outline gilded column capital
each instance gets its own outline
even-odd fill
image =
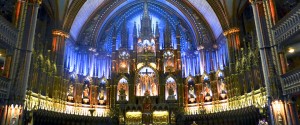
[[[248,1],[252,4],[254,4],[256,0],[250,0]]]
[[[225,31],[224,31],[223,35],[224,33],[224,36],[226,36],[236,33],[240,32],[240,29],[238,27],[235,27],[231,28]]]
[[[61,36],[62,37],[69,38],[69,34],[61,30],[53,30],[52,33],[54,35]]]
[[[40,5],[42,2],[42,0],[24,0],[27,1],[30,3],[36,3]]]
[[[257,3],[259,3],[257,4],[264,2],[261,0],[249,0],[250,3],[254,5]]]

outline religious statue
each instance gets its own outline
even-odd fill
[[[191,103],[195,102],[195,97],[194,86],[192,85],[190,85],[189,90],[189,100]]]
[[[224,80],[221,80],[220,89],[220,95],[222,99],[225,99],[226,95],[226,91],[225,84],[223,81]]]
[[[157,88],[155,83],[152,83],[151,86],[152,92],[152,96],[158,95],[157,94]]]
[[[89,88],[87,84],[85,84],[84,87],[83,94],[83,98],[88,98],[89,94]]]
[[[68,94],[67,92],[68,100],[72,101],[74,97],[73,98],[74,86],[71,84],[69,87]]]
[[[204,97],[206,101],[210,101],[211,100],[211,96],[212,96],[211,90],[208,83],[205,83],[204,92]]]
[[[84,88],[82,96],[83,100],[84,103],[88,103],[89,101],[89,88],[87,84],[86,85],[85,83]]]
[[[170,83],[168,86],[168,94],[169,94],[167,98],[167,100],[177,100],[175,98],[174,89],[174,85],[173,84],[175,83]]]
[[[100,89],[99,96],[99,100],[104,100],[104,90],[102,86]]]
[[[170,86],[168,90],[169,97],[170,95],[174,95],[174,90],[172,86]]]
[[[126,85],[123,83],[122,83],[119,90],[119,101],[126,101]]]
[[[195,98],[194,93],[194,88],[191,84],[189,90],[190,99],[191,98]]]

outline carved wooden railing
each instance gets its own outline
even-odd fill
[[[274,28],[273,28],[275,32],[275,38],[278,44],[286,40],[295,34],[299,31],[300,31],[300,4],[299,4],[285,16],[278,22],[276,24]]]
[[[14,47],[15,47],[17,40],[18,36],[18,32],[17,28],[16,28],[8,21],[4,18],[5,17],[0,16],[0,41],[2,45],[4,43],[5,46],[8,46],[13,48]]]
[[[4,100],[8,99],[8,96],[10,88],[10,80],[4,77],[0,77],[0,100]]]
[[[284,94],[290,94],[299,93],[300,91],[300,68],[293,70],[286,73],[281,76],[283,80],[283,88]]]

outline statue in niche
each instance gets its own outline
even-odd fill
[[[125,83],[123,83],[120,85],[119,94],[119,101],[126,101],[126,87]]]
[[[174,94],[174,88],[172,86],[171,84],[168,90],[169,96],[175,95]]]
[[[219,86],[220,86],[220,95],[222,99],[225,99],[226,97],[226,92],[227,94],[226,90],[226,86],[224,82],[223,81],[222,79],[221,82]]]
[[[158,95],[156,94],[157,92],[157,88],[155,83],[154,82],[151,84],[152,92],[152,96]]]
[[[190,85],[189,92],[190,98],[195,98],[194,93],[194,89],[193,85]]]
[[[212,92],[210,88],[210,85],[207,83],[205,83],[204,92],[204,97],[206,101],[210,101],[211,100]]]
[[[84,87],[82,95],[82,98],[84,103],[88,103],[89,101],[89,89],[88,84],[85,84]]]
[[[98,97],[100,105],[101,104],[105,103],[104,102],[104,89],[101,85],[100,91]]]
[[[83,94],[83,98],[88,98],[89,96],[89,88],[87,84],[85,84],[84,87]]]
[[[169,83],[168,86],[168,95],[169,93],[167,100],[176,100],[175,97],[174,88],[175,90],[175,84],[173,83]]]
[[[194,90],[194,86],[192,85],[190,85],[189,90],[189,94],[190,98],[189,101],[193,103],[194,101],[195,103],[195,97],[194,93],[195,95]]]
[[[69,87],[67,95],[68,96],[68,100],[72,101],[74,97],[73,96],[74,90],[74,86],[71,84]]]
[[[104,100],[104,90],[102,86],[100,89],[99,96],[99,100]]]

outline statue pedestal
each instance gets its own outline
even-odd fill
[[[105,103],[103,102],[106,100],[99,100],[99,102],[101,105]]]
[[[119,101],[128,101],[126,99],[126,95],[119,95]]]
[[[167,99],[168,100],[176,100],[175,95],[169,95]]]
[[[85,104],[89,102],[89,98],[85,97],[84,96],[83,101]]]
[[[194,103],[195,102],[195,98],[191,98],[188,100],[192,103]]]

